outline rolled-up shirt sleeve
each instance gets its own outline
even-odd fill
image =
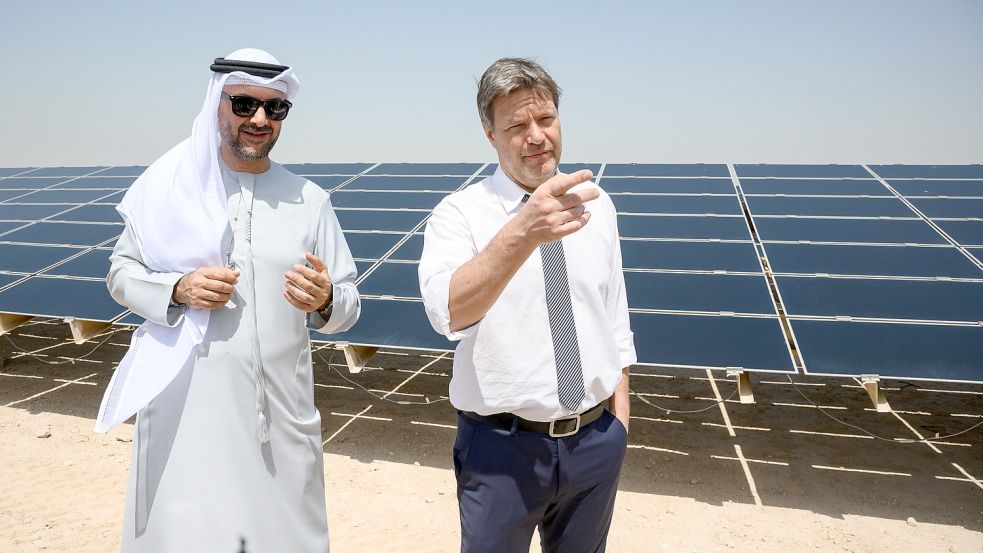
[[[110,259],[111,265],[107,278],[107,286],[114,300],[143,318],[163,326],[174,327],[181,321],[186,310],[185,306],[170,306],[174,285],[184,274],[177,272],[163,272],[153,271],[146,266],[139,248],[138,240],[128,224],[117,242]]]
[[[452,332],[450,328],[449,295],[450,282],[454,272],[462,265],[472,259],[477,253],[472,233],[464,214],[446,198],[434,210],[426,226],[424,237],[424,247],[419,266],[419,278],[421,293],[428,318],[435,331],[453,341],[459,341],[477,330],[480,321],[464,329]]]
[[[333,288],[331,302],[326,310],[327,320],[317,311],[309,313],[307,317],[307,328],[326,334],[348,331],[356,322],[360,314],[360,298],[355,282],[357,270],[349,248],[329,198],[327,196],[322,202],[319,214],[314,255],[326,263]]]

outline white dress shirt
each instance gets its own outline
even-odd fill
[[[484,415],[509,412],[530,420],[548,421],[572,414],[558,399],[556,366],[546,301],[542,260],[538,249],[524,262],[484,317],[474,325],[456,332],[451,332],[448,302],[451,277],[455,270],[481,252],[498,232],[521,208],[525,192],[499,168],[494,175],[445,198],[435,209],[426,226],[424,248],[419,267],[421,290],[428,318],[437,332],[459,342],[455,352],[449,400],[458,409]],[[601,190],[599,198],[585,204],[592,217],[584,228],[562,239],[587,396],[575,412],[583,412],[611,396],[622,376],[622,369],[637,361],[629,322],[616,213],[610,197]],[[573,190],[597,186],[591,182],[576,186]]]

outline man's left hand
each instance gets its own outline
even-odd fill
[[[305,256],[311,267],[300,265],[294,265],[293,270],[285,273],[286,279],[284,297],[289,303],[298,309],[308,313],[325,308],[329,302],[332,294],[333,287],[325,263],[310,252],[306,252]]]

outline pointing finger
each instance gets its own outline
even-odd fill
[[[589,170],[581,170],[574,173],[563,175],[558,174],[547,181],[549,186],[548,191],[552,196],[561,196],[565,194],[573,187],[589,180],[593,177],[593,173]]]

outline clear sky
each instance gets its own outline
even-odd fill
[[[564,136],[564,161],[646,162],[983,163],[983,2],[975,0],[762,1],[584,2],[351,1],[329,2],[169,0],[165,2],[24,0],[3,2],[1,39],[4,77],[0,91],[7,131],[0,149],[0,166],[147,164],[187,135],[202,101],[212,59],[246,46],[265,48],[296,70],[303,86],[272,157],[280,162],[404,161],[495,161],[481,130],[474,102],[476,79],[490,63],[501,56],[533,56],[551,72],[565,92],[560,107]]]

